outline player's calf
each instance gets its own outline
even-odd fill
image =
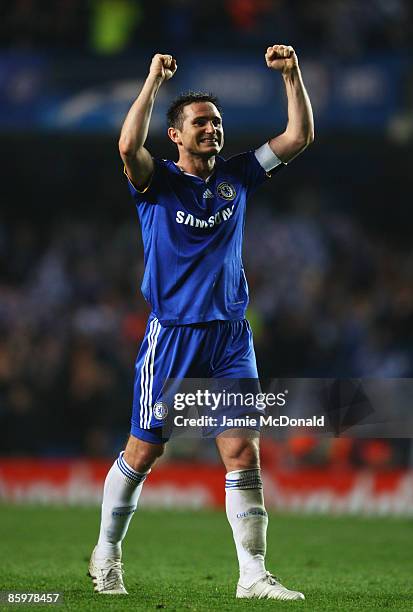
[[[124,459],[132,469],[139,473],[147,473],[155,462],[164,452],[164,444],[156,444],[139,439],[131,434],[129,437],[124,454]]]

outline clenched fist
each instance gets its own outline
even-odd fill
[[[153,58],[150,67],[149,73],[153,76],[159,78],[163,80],[169,80],[175,73],[177,69],[177,64],[175,59],[171,55],[165,54],[156,54]]]
[[[282,71],[283,75],[298,67],[298,60],[293,47],[285,45],[274,45],[267,48],[265,56],[266,63],[269,68]]]

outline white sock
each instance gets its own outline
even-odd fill
[[[227,517],[232,529],[238,557],[240,572],[240,583],[243,587],[248,588],[261,577],[265,576],[266,531],[267,531],[268,518],[264,505],[260,468],[233,471],[226,474],[226,509]]]
[[[130,522],[137,505],[144,481],[148,473],[139,473],[132,469],[126,462],[123,457],[124,452],[122,452],[112,466],[107,475],[104,486],[100,532],[97,547],[95,553],[95,558],[121,558],[121,543],[126,534]]]

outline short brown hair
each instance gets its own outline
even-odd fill
[[[190,92],[183,93],[172,102],[167,112],[167,117],[168,127],[173,127],[178,129],[182,129],[183,123],[183,111],[184,107],[195,102],[209,102],[215,105],[222,116],[222,110],[217,97],[211,93],[188,91]]]

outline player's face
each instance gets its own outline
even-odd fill
[[[191,154],[209,157],[216,155],[222,149],[224,141],[224,135],[221,115],[215,105],[209,102],[197,102],[184,107],[183,112],[183,124],[179,134],[182,146]]]

